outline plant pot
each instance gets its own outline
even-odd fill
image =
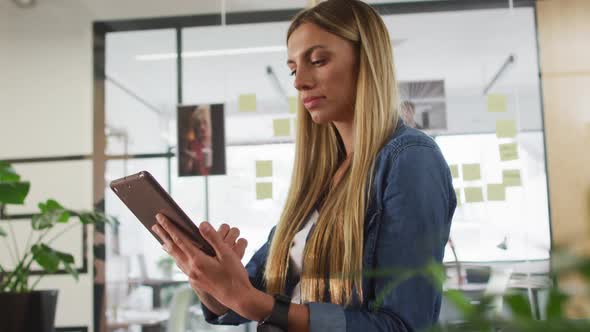
[[[45,290],[43,291],[36,291],[24,293],[4,293],[0,292],[0,330],[3,332],[55,332],[55,316],[58,292],[57,290]]]

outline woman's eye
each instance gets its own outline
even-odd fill
[[[318,66],[324,64],[325,60],[321,59],[322,60],[311,61],[311,64],[315,66]],[[294,70],[290,72],[290,76],[294,76],[296,74],[296,70]]]

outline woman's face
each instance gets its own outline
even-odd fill
[[[199,116],[198,127],[199,133],[200,135],[198,136],[205,138],[210,136],[209,127],[209,122],[206,116],[202,115],[204,116]]]
[[[356,85],[358,73],[357,57],[353,43],[326,31],[314,24],[304,23],[293,32],[288,41],[288,65],[294,77],[294,86],[300,93],[301,101],[310,114],[314,123],[325,124],[332,122],[352,122],[354,114],[354,105],[356,94]]]

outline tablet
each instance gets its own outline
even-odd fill
[[[154,237],[163,245],[163,241],[150,228],[157,223],[156,214],[160,213],[164,215],[191,239],[193,243],[209,256],[215,256],[215,252],[211,246],[201,235],[198,228],[184,212],[174,201],[171,197],[160,185],[150,173],[144,170],[138,173],[115,180],[110,183],[110,187],[119,198],[131,211]]]

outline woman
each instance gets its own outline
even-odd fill
[[[166,239],[164,248],[189,277],[192,286],[201,298],[206,319],[213,324],[238,324],[251,320],[277,325],[288,331],[410,331],[430,326],[437,321],[440,305],[440,290],[423,277],[413,276],[394,287],[392,282],[403,276],[403,271],[423,267],[433,260],[441,263],[456,202],[449,169],[439,149],[431,138],[402,124],[397,115],[397,93],[390,40],[384,22],[370,6],[355,0],[330,0],[297,14],[287,33],[288,63],[302,102],[299,107],[295,162],[290,190],[280,222],[271,231],[267,243],[260,248],[244,268],[240,261],[247,242],[238,238],[240,231],[223,224],[217,232],[206,221],[199,226],[203,234],[216,250],[216,257],[206,256],[195,247],[162,216],[157,216],[159,224],[154,230]],[[367,274],[377,270],[388,270],[387,274]]]

